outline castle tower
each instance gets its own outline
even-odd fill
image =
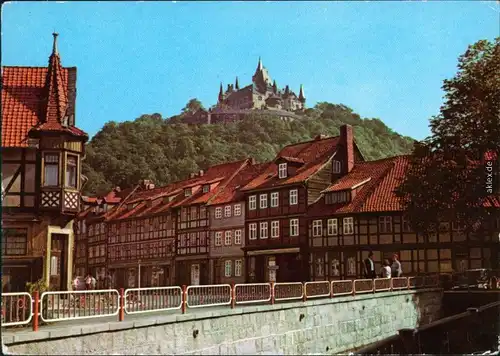
[[[306,100],[304,93],[303,87],[301,83],[300,88],[299,96],[298,98],[301,103],[304,104]]]
[[[221,103],[223,102],[224,98],[223,85],[221,81],[220,88],[220,89],[218,97],[218,102]]]
[[[238,78],[236,75],[235,85],[235,89],[237,90],[241,89],[239,87],[239,83]]]

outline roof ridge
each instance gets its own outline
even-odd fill
[[[1,68],[13,68],[32,69],[43,69],[47,70],[49,68],[46,66],[26,66],[8,65],[2,65]],[[62,66],[61,64],[61,68],[63,69],[67,69],[78,68],[75,66],[68,66],[70,67]]]
[[[235,178],[237,174],[241,172],[241,170],[247,167],[248,167],[249,164],[251,159],[248,158],[244,160],[245,164],[242,163],[240,167],[235,171],[225,183],[222,187],[220,187],[216,193],[211,197],[208,199],[206,203],[207,205],[214,199],[227,187],[228,187],[229,183]]]

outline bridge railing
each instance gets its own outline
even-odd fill
[[[111,317],[118,316],[118,320],[123,321],[126,315],[159,312],[185,312],[190,309],[214,307],[224,308],[257,304],[271,304],[283,302],[322,298],[327,298],[368,293],[399,291],[424,287],[435,287],[439,285],[439,276],[428,276],[424,277],[406,277],[346,280],[276,283],[221,284],[213,285],[179,286],[101,290],[44,292],[39,299],[37,291],[33,296],[27,293],[7,293],[2,295],[2,326],[26,325],[32,323],[33,330],[37,331],[39,318],[46,323],[82,319]]]

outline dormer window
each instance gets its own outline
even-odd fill
[[[206,184],[208,185],[203,185],[202,191],[204,192],[202,193],[208,193],[210,190],[210,185]]]
[[[350,200],[350,192],[348,191],[339,191],[341,192],[336,192],[328,193],[325,198],[326,205],[327,204],[335,204],[347,202]]]
[[[278,170],[279,178],[282,179],[287,177],[287,163],[280,163],[278,167]]]
[[[337,160],[334,160],[333,163],[333,172],[334,174],[338,174],[341,173],[341,162]]]
[[[192,194],[192,188],[187,188],[185,189],[184,190],[184,196],[187,197],[191,196]]]
[[[55,153],[46,153],[44,156],[44,186],[59,186],[59,154]]]

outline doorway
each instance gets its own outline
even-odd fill
[[[200,283],[200,265],[198,264],[192,264],[191,267],[191,285],[199,285]]]
[[[62,291],[66,291],[68,287],[68,234],[51,234],[51,249],[50,272],[50,282],[51,286],[57,290]]]

